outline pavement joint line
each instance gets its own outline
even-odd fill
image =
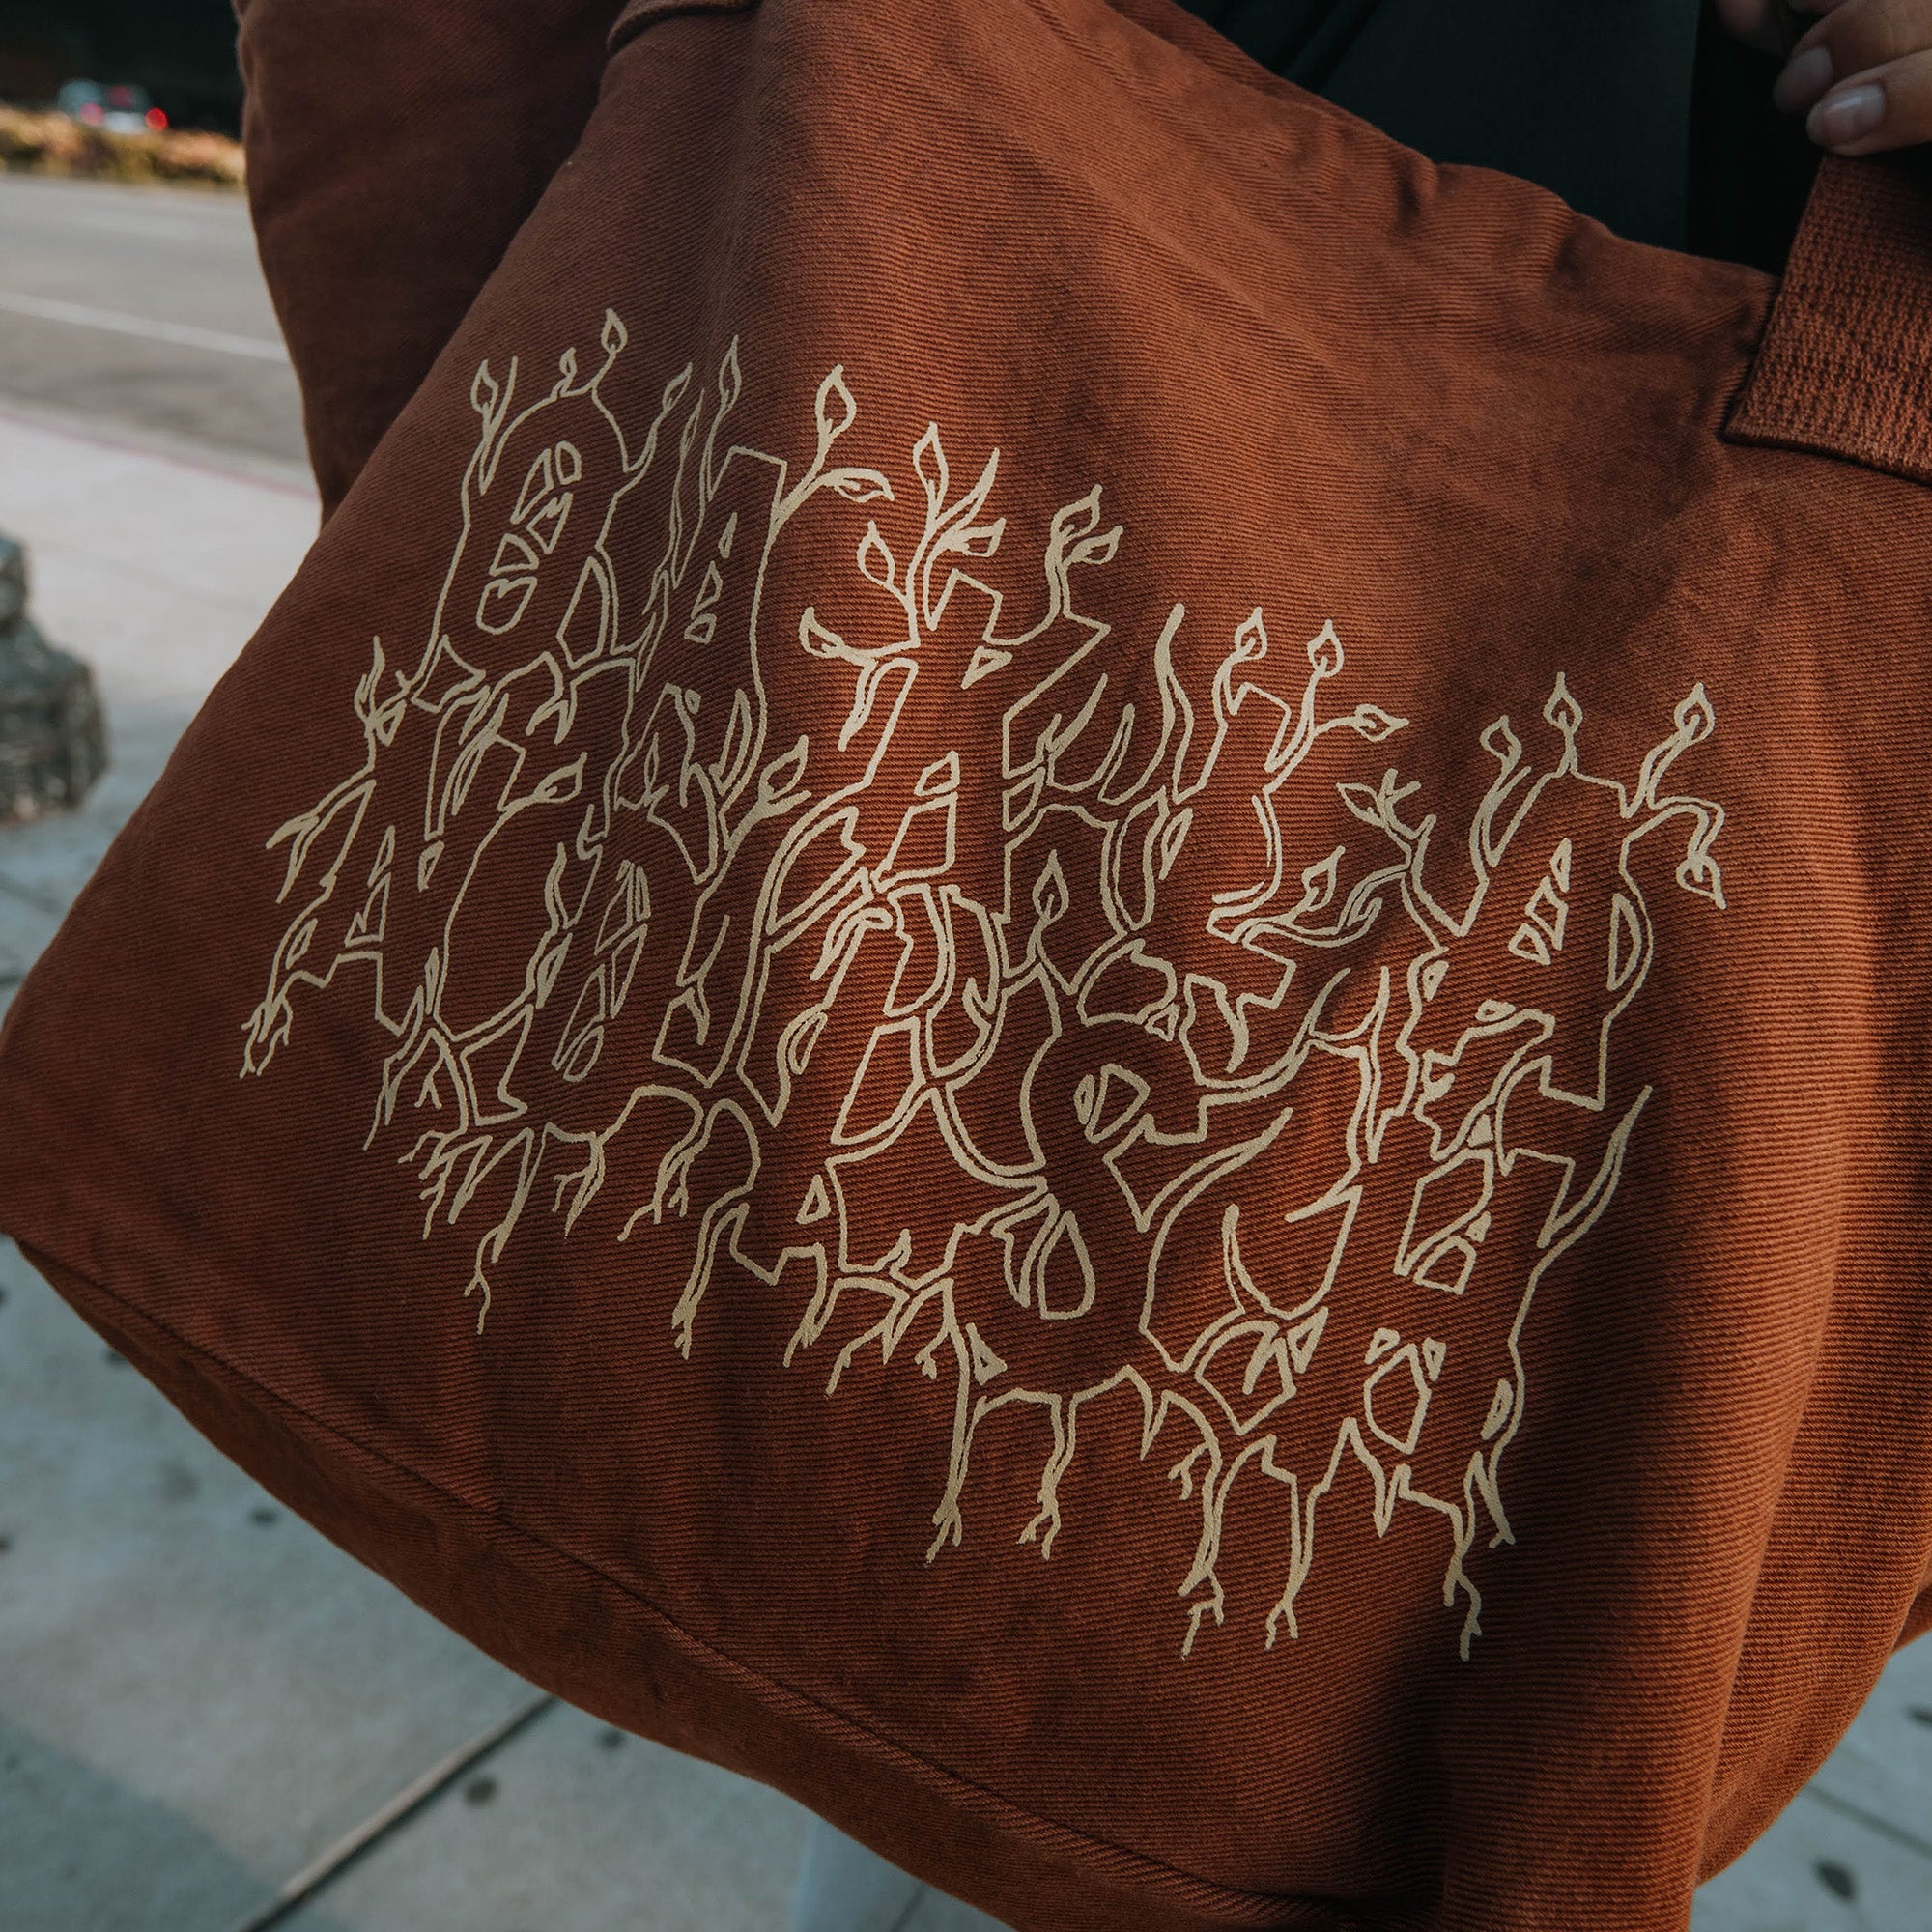
[[[263,613],[259,598],[229,595],[122,558],[101,555],[86,556],[57,543],[34,543],[34,553],[41,557],[59,555],[68,563],[79,555],[82,567],[99,577],[115,577],[175,598],[191,598],[204,606],[258,616]],[[4,421],[7,413],[0,410],[0,421]]]
[[[31,400],[10,394],[0,400],[0,422],[128,456],[167,463],[181,469],[312,502],[316,501],[316,489],[302,465],[295,461],[267,458],[249,451],[160,434],[108,418],[82,416],[35,405]],[[49,545],[84,556],[90,554],[86,546]]]
[[[1854,1802],[1841,1798],[1813,1782],[1803,1787],[1803,1795],[1827,1809],[1853,1820],[1904,1848],[1932,1861],[1932,1841],[1920,1836]]]
[[[37,320],[89,327],[103,331],[283,365],[291,361],[285,344],[270,339],[140,316],[0,289],[0,311]]]
[[[921,1888],[915,1889],[913,1893],[893,1922],[889,1932],[905,1932],[923,1901],[924,1889]]]
[[[421,1774],[282,1885],[273,1899],[231,1927],[229,1932],[265,1932],[284,1919],[375,1844],[394,1831],[460,1776],[496,1751],[558,1700],[549,1693],[539,1693],[505,1719],[477,1736]]]

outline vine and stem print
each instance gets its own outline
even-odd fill
[[[926,1559],[967,1541],[976,1441],[995,1416],[1035,1427],[1037,1506],[1016,1533],[1050,1557],[1075,1456],[1162,1455],[1190,1526],[1179,1647],[1228,1616],[1221,1563],[1232,1495],[1273,1501],[1284,1574],[1261,1634],[1291,1634],[1321,1537],[1386,1532],[1402,1511],[1434,1522],[1463,1656],[1481,1628],[1472,1551],[1512,1542],[1503,1469],[1531,1398],[1520,1342],[1540,1283],[1605,1212],[1652,1092],[1618,1065],[1614,1035],[1652,973],[1659,891],[1723,907],[1717,804],[1668,788],[1676,762],[1714,731],[1711,699],[1693,686],[1627,782],[1586,769],[1583,707],[1558,673],[1526,738],[1501,716],[1479,736],[1488,776],[1459,838],[1391,759],[1419,725],[1342,690],[1346,659],[1334,626],[1285,648],[1258,606],[1218,645],[1182,605],[1102,620],[1125,535],[1093,487],[1018,544],[996,509],[998,448],[964,482],[933,423],[898,466],[856,461],[858,405],[840,367],[817,386],[802,461],[736,439],[745,384],[735,340],[709,382],[680,369],[638,434],[606,400],[629,336],[607,312],[597,347],[525,403],[520,363],[475,373],[476,443],[459,486],[460,533],[413,660],[392,667],[379,639],[354,696],[358,757],[338,783],[271,835],[288,919],[246,1030],[242,1075],[299,1079],[298,1014],[326,996],[364,1015],[380,1055],[366,1137],[414,1175],[428,1241],[459,1229],[478,1321],[516,1282],[514,1240],[526,1216],[618,1204],[615,1241],[645,1246],[678,1350],[700,1352],[726,1274],[797,1311],[778,1371],[815,1368],[828,1400],[886,1402],[904,1372],[949,1390],[952,1441]],[[1366,1487],[1367,1521],[1334,1516]]]

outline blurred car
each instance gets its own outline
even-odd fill
[[[168,127],[167,115],[154,104],[145,89],[129,84],[103,85],[90,80],[73,80],[61,87],[57,101],[58,111],[81,126],[121,133],[163,130]]]

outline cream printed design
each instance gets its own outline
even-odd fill
[[[1531,1397],[1519,1342],[1545,1275],[1604,1215],[1653,1092],[1618,1067],[1617,1026],[1651,978],[1661,892],[1722,906],[1719,807],[1667,782],[1716,722],[1702,685],[1690,689],[1627,782],[1586,770],[1584,710],[1559,674],[1522,733],[1502,716],[1467,746],[1464,816],[1444,821],[1390,759],[1423,728],[1341,689],[1345,655],[1333,627],[1285,648],[1259,608],[1214,627],[1183,607],[1133,611],[1130,538],[1092,489],[1025,536],[995,511],[998,449],[965,481],[935,424],[881,469],[856,460],[858,408],[841,367],[819,384],[800,462],[735,440],[744,384],[735,341],[710,382],[682,369],[635,436],[612,405],[628,339],[616,316],[528,402],[518,363],[474,376],[478,440],[460,487],[461,533],[413,666],[392,668],[380,639],[354,696],[361,755],[338,785],[271,835],[290,920],[246,1033],[243,1075],[265,1075],[324,992],[384,1049],[367,1139],[414,1172],[428,1238],[461,1224],[480,1330],[526,1213],[643,1248],[678,1349],[700,1353],[746,1293],[796,1313],[781,1366],[814,1372],[829,1400],[885,1402],[907,1373],[950,1390],[951,1452],[926,1560],[964,1542],[987,1432],[1015,1431],[1040,1470],[1031,1520],[1005,1529],[1051,1555],[1075,1458],[1161,1457],[1195,1552],[1178,1585],[1183,1651],[1227,1615],[1226,1539],[1280,1554],[1262,1634],[1293,1634],[1320,1542],[1429,1524],[1464,1657],[1481,1625],[1474,1553],[1513,1541],[1502,1475]]]

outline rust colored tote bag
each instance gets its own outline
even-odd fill
[[[1758,1834],[1839,1737],[1892,1648],[1932,1622],[1932,842],[1926,810],[1932,732],[1932,217],[1908,167],[1828,166],[1785,283],[1621,242],[1524,183],[1428,162],[1251,66],[1162,0],[752,0],[625,12],[582,136],[17,998],[0,1035],[0,1222],[92,1323],[288,1504],[490,1653],[607,1719],[771,1780],[899,1862],[1023,1928],[1683,1928],[1694,1885]]]

